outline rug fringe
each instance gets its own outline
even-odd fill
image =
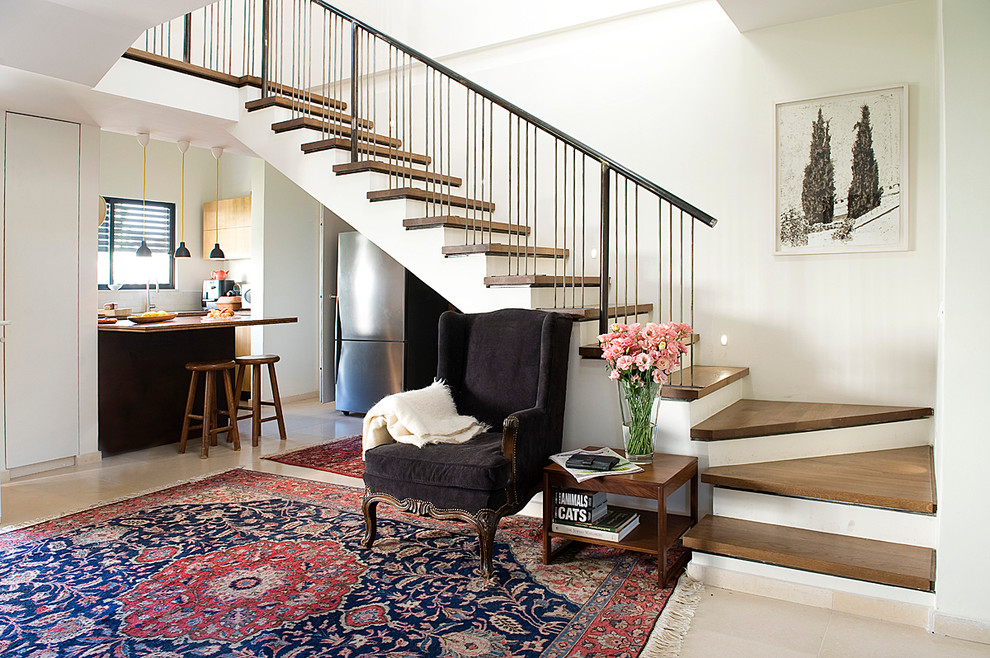
[[[679,655],[684,638],[690,628],[693,617],[700,602],[704,587],[701,581],[695,580],[684,574],[679,580],[675,589],[663,610],[646,645],[640,653],[638,658],[675,658]]]
[[[207,479],[240,470],[254,472],[250,469],[242,468],[236,468],[217,472],[209,473],[186,479],[173,482],[163,486],[154,487],[100,501],[88,506],[33,519],[28,521],[13,525],[0,527],[0,535],[59,519],[65,517],[120,503],[130,499],[201,481]]]

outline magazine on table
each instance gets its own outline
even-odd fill
[[[610,448],[606,447],[595,450],[579,449],[564,452],[551,456],[551,460],[562,467],[579,483],[597,477],[610,475],[629,474],[643,471],[642,467],[636,465],[626,459]],[[597,470],[570,468],[565,465],[568,459],[576,454],[581,454],[595,456],[606,456],[618,458],[618,463],[609,470]]]

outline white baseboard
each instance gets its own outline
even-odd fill
[[[695,553],[686,570],[689,576],[711,586],[887,621],[918,627],[930,630],[930,621],[934,605],[933,594],[794,570],[703,554]]]
[[[948,615],[936,611],[933,616],[932,629],[935,633],[969,641],[986,644],[990,644],[990,622],[980,621]]]
[[[66,457],[8,469],[0,474],[0,481],[8,481],[14,479],[61,468],[70,467],[76,465],[76,456]]]
[[[102,459],[102,452],[98,451],[82,454],[75,457],[75,461],[76,465],[86,464],[100,462]]]

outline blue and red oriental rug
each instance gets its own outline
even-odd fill
[[[540,521],[518,516],[502,522],[496,544],[496,576],[489,582],[478,577],[478,541],[465,526],[379,511],[379,538],[372,551],[360,547],[364,527],[359,490],[281,476],[237,470],[0,535],[0,656],[171,658],[175,656],[212,656],[298,658],[304,656],[637,656],[646,644],[672,590],[656,588],[656,563],[652,557],[588,546],[548,566],[540,564]]]

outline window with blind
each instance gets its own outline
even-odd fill
[[[125,289],[143,288],[149,283],[164,288],[174,288],[174,267],[175,203],[148,201],[110,197],[104,197],[107,204],[107,214],[99,229],[98,262],[98,280],[100,289],[106,289],[112,284],[118,284]],[[153,253],[151,258],[140,258],[135,255],[143,238]]]

